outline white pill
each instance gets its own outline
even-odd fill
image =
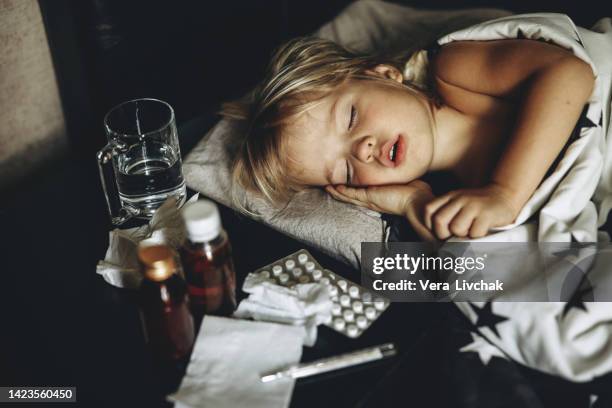
[[[345,322],[344,320],[340,318],[336,318],[333,323],[336,330],[343,330],[345,327]]]
[[[295,261],[294,261],[290,259],[285,262],[285,267],[289,270],[293,269],[295,266]]]
[[[283,270],[282,266],[278,265],[274,265],[272,269],[272,272],[274,276],[277,276],[281,274]]]
[[[299,268],[294,268],[292,271],[293,276],[297,278],[298,277],[302,275],[302,270]]]
[[[279,280],[281,284],[286,284],[289,280],[289,275],[285,273],[283,273],[279,276]]]
[[[260,277],[264,278],[265,279],[271,278],[270,277],[270,272],[266,270],[264,270],[259,273]]]
[[[339,280],[337,283],[340,288],[344,291],[346,291],[348,284],[345,280]]]
[[[366,317],[362,316],[358,316],[356,320],[357,325],[359,328],[364,329],[367,325],[368,322],[367,321]]]
[[[356,314],[357,313],[362,313],[363,311],[363,303],[359,301],[355,301],[352,306],[352,307]]]
[[[348,309],[346,310],[344,310],[343,315],[344,319],[348,322],[352,322],[353,321],[355,316],[353,311]]]
[[[351,337],[356,337],[359,333],[359,329],[354,325],[349,325],[347,328],[347,335]]]
[[[356,286],[351,286],[348,291],[349,295],[353,298],[355,298],[359,297],[359,288]]]
[[[342,311],[342,307],[338,304],[333,304],[331,310],[332,315],[337,316],[339,316],[340,315]]]
[[[341,295],[339,301],[340,299],[340,304],[345,307],[349,306],[350,304],[350,297],[347,295]]]
[[[317,269],[312,272],[313,279],[317,280],[321,278],[322,276],[322,271],[318,269]]]
[[[329,289],[329,293],[330,297],[334,297],[337,296],[338,292],[338,288],[335,286],[330,286]]]
[[[370,303],[372,300],[372,294],[368,292],[364,292],[361,297],[364,303]]]
[[[302,253],[298,257],[298,262],[301,264],[307,263],[308,257],[307,255]]]
[[[385,301],[384,300],[380,298],[376,298],[374,302],[374,305],[377,310],[381,310],[384,309],[385,305]]]
[[[371,307],[367,307],[365,310],[365,315],[368,319],[373,320],[376,316],[376,312],[375,308]]]
[[[312,262],[307,262],[305,265],[306,270],[309,272],[313,271],[315,268],[315,264]]]
[[[307,283],[311,280],[310,279],[308,275],[303,275],[299,277],[299,282],[302,283]]]
[[[320,279],[320,282],[325,285],[329,285],[330,283],[330,281],[328,277],[325,277]]]

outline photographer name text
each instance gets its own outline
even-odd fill
[[[372,288],[377,291],[415,291],[419,289],[424,291],[428,290],[433,291],[450,291],[452,287],[456,291],[503,291],[503,282],[497,279],[493,282],[488,282],[484,280],[476,281],[458,280],[454,281],[452,286],[450,282],[436,282],[429,280],[418,279],[418,282],[406,280],[402,280],[398,282],[387,282],[379,279],[372,282]]]

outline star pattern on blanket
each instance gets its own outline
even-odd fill
[[[561,318],[564,319],[571,309],[577,309],[587,312],[587,309],[585,303],[585,298],[587,294],[592,293],[593,288],[590,284],[588,280],[586,280],[587,284],[583,287],[579,288],[565,305],[562,312]]]
[[[571,144],[571,143],[579,138],[582,129],[587,128],[598,127],[595,123],[588,118],[587,114],[589,110],[590,106],[589,104],[585,104],[582,112],[571,134],[567,145]]]
[[[557,45],[556,42],[551,39],[541,38],[531,38],[525,35],[525,34],[522,29],[518,28],[516,36],[516,39],[528,39],[540,41],[550,44]]]
[[[574,28],[574,34],[576,35],[575,40],[580,46],[584,47],[584,45],[580,38],[579,34]]]
[[[483,307],[479,309],[479,308],[472,306],[473,311],[477,314],[477,319],[475,325],[477,328],[486,327],[490,329],[498,337],[500,337],[497,329],[497,325],[509,319],[505,317],[498,315],[494,314],[492,310],[492,301],[487,301]]]
[[[588,118],[587,114],[591,105],[587,104],[584,107],[580,117],[577,122],[577,127],[584,128],[588,128],[597,127],[597,126],[593,121]]]
[[[568,248],[562,249],[551,253],[554,255],[561,258],[565,258],[569,256],[579,257],[584,251],[584,249],[589,248],[597,247],[597,242],[575,242],[572,237],[572,242],[568,244],[569,246]]]
[[[556,169],[568,148],[575,141],[579,139],[583,128],[589,128],[597,126],[588,118],[587,114],[589,110],[590,106],[587,102],[584,107],[582,112],[573,129],[569,137],[567,142],[550,167],[545,177],[546,178]]]
[[[458,352],[472,352],[477,353],[480,360],[485,367],[493,357],[504,358],[502,359],[508,360],[505,354],[498,348],[487,342],[485,338],[476,333],[470,332],[472,342],[460,348]]]
[[[560,295],[560,300],[566,302],[563,308],[560,318],[562,319],[566,317],[570,310],[577,309],[587,312],[585,301],[593,301],[593,286],[589,277],[589,273],[593,270],[598,247],[597,243],[571,243],[569,248],[552,253],[564,259],[570,267],[565,276]]]

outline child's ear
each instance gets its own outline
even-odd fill
[[[384,64],[379,64],[372,69],[366,70],[366,74],[371,75],[378,76],[396,81],[396,82],[401,83],[403,82],[403,76],[401,72],[396,68],[390,65]]]

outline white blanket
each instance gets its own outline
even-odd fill
[[[575,55],[590,64],[596,76],[595,86],[586,113],[579,122],[579,137],[572,141],[552,174],[546,178],[522,210],[516,222],[483,239],[472,241],[500,241],[592,242],[609,240],[607,234],[598,232],[598,227],[604,223],[612,205],[612,151],[610,118],[612,78],[612,18],[602,19],[589,30],[575,26],[569,17],[563,14],[539,13],[504,17],[455,32],[440,39],[439,44],[463,40],[490,40],[510,38],[525,38],[552,42],[572,51]],[[612,371],[612,304],[604,302],[588,302],[576,297],[574,305],[560,302],[539,303],[490,301],[486,302],[457,302],[457,306],[472,322],[479,334],[502,351],[504,355],[522,364],[575,381],[588,381]],[[476,337],[473,346],[465,348],[471,351],[490,346]],[[575,290],[577,297],[585,289],[576,281]],[[535,278],[544,271],[532,270]],[[576,263],[580,260],[572,255],[571,259]]]

